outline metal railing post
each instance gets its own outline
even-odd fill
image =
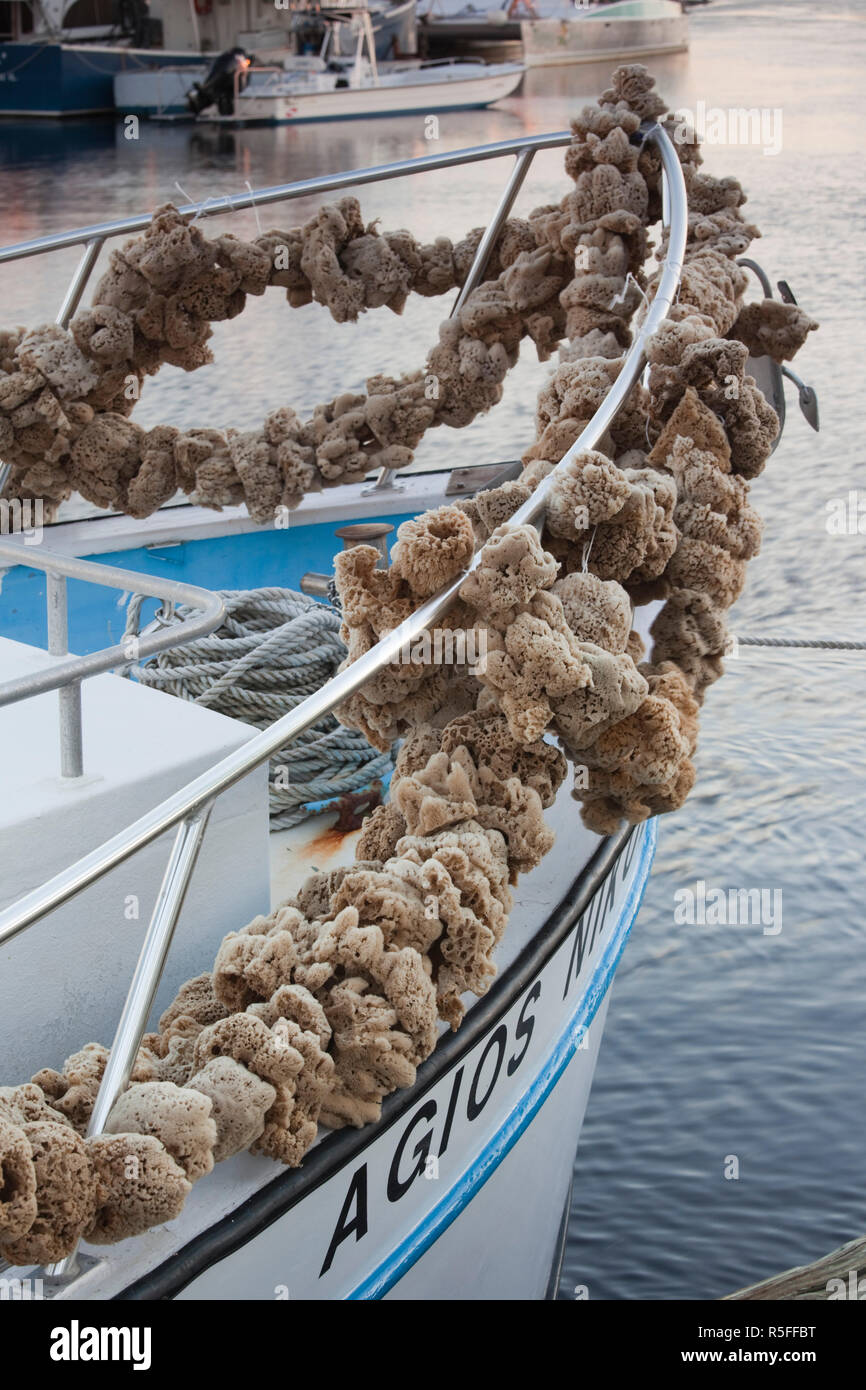
[[[83,744],[81,690],[81,682],[75,681],[61,687],[58,692],[60,757],[61,775],[65,778],[77,778],[83,776]],[[69,653],[68,638],[67,586],[65,575],[49,570],[46,575],[46,599],[48,650],[51,655],[63,656]]]
[[[88,281],[104,243],[105,237],[96,237],[86,243],[84,252],[75,271],[56,319],[56,323],[63,328],[68,327],[69,322],[78,307]]]
[[[168,581],[144,574],[66,556],[50,551],[32,549],[0,538],[0,566],[13,565],[42,570],[58,581],[62,576],[163,600],[163,623],[155,632],[136,638],[136,648],[131,656],[127,638],[117,645],[81,656],[76,656],[0,683],[0,707],[81,681],[98,674],[128,666],[131,660],[143,661],[158,653],[197,639],[215,630],[225,619],[225,605],[217,593],[177,581]],[[52,616],[49,583],[49,623],[55,625],[58,654],[66,651],[65,605]],[[168,622],[176,602],[198,611],[198,616],[184,617],[182,621]]]
[[[481,281],[492,251],[528,173],[535,154],[535,147],[529,147],[519,151],[510,177],[503,191],[493,217],[483,233],[471,266],[449,315],[452,319],[457,315],[468,297]]]
[[[117,1028],[103,1076],[87,1128],[87,1137],[102,1133],[115,1102],[127,1086],[153,1004],[179,916],[200,849],[212,807],[212,800],[183,821],[178,828],[157,898]],[[49,1277],[56,1280],[72,1279],[76,1273],[76,1251],[45,1270]]]
[[[528,173],[536,151],[535,146],[521,148],[516,154],[515,165],[503,191],[492,219],[485,229],[466,277],[449,314],[449,319],[456,316],[472,292],[481,282],[492,251]],[[362,492],[361,496],[369,496],[384,491],[403,491],[392,482],[396,470],[384,467],[379,472],[374,483]]]

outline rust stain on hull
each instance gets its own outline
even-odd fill
[[[342,846],[347,835],[354,834],[360,829],[366,815],[382,802],[382,784],[377,779],[370,787],[359,793],[348,793],[334,803],[334,808],[338,813],[336,822],[318,835],[306,845],[297,848],[298,857],[317,861],[330,859]]]
[[[295,851],[299,857],[314,861],[318,864],[322,860],[330,859],[341,847],[347,834],[356,833],[351,830],[341,830],[335,825],[323,831],[313,840]]]

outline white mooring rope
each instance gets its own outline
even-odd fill
[[[221,591],[227,614],[223,625],[208,636],[160,654],[133,670],[139,682],[236,718],[259,729],[267,727],[328,681],[348,652],[339,635],[340,616],[332,607],[289,589],[265,588],[245,591]],[[393,768],[392,754],[375,752],[360,733],[341,727],[330,714],[272,757],[269,772],[271,827],[285,828],[300,823],[311,813],[308,805],[365,789],[374,779],[384,777]],[[135,594],[127,604],[126,639],[137,633],[143,596]],[[178,619],[192,611],[183,606],[177,609]]]

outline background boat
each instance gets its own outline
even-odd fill
[[[259,123],[275,124],[388,116],[483,108],[514,93],[522,81],[524,69],[520,63],[487,64],[483,62],[442,60],[410,64],[391,64],[376,68],[364,63],[344,72],[298,72],[258,74],[253,68],[248,86],[237,96],[232,114],[223,114],[212,107],[198,119],[218,124]]]
[[[89,0],[85,6],[72,0],[46,0],[41,5],[0,4],[0,27],[5,21],[7,33],[0,32],[0,116],[64,117],[112,113],[116,109],[114,80],[117,75],[138,77],[135,93],[144,95],[144,108],[150,109],[150,94],[173,96],[179,83],[176,70],[191,69],[191,76],[204,72],[216,54],[237,44],[273,62],[291,54],[318,52],[326,25],[320,5],[302,4],[268,13],[268,26],[249,28],[250,7],[239,0],[197,6],[163,0],[120,7],[124,20],[118,20],[118,7],[109,0]],[[382,60],[415,54],[416,0],[373,0],[370,6],[376,54]],[[356,38],[348,12],[359,7],[335,5],[330,13],[342,13],[347,20],[336,36],[335,54],[352,55]],[[139,108],[120,105],[125,114]]]
[[[575,7],[567,18],[554,17],[522,20],[520,27],[525,62],[529,66],[567,65],[608,60],[615,62],[638,60],[651,56],[685,51],[688,47],[688,20],[678,0],[618,0],[614,4],[598,7]]]
[[[202,63],[198,54],[95,43],[80,44],[45,41],[0,43],[0,117],[67,117],[113,114],[115,110],[114,81],[117,74],[153,74],[164,66],[195,71]]]
[[[679,0],[594,0],[590,3],[569,3],[565,0],[517,0],[506,8],[458,0],[434,0],[419,16],[419,46],[431,55],[447,52],[481,53],[502,58],[523,52],[534,56],[525,60],[532,65],[611,60],[626,61],[648,55],[681,51],[688,47],[688,23]]]

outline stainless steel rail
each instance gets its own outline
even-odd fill
[[[248,209],[319,193],[335,191],[376,182],[381,182],[429,171],[488,161],[510,154],[517,156],[525,150],[553,149],[568,144],[572,137],[568,130],[540,136],[531,136],[399,161],[383,166],[375,166],[312,178],[235,195],[228,195],[198,204],[188,204],[177,209],[184,215],[207,217]],[[151,213],[146,213],[110,222],[94,224],[0,248],[0,264],[58,249],[143,231],[151,224]]]
[[[292,183],[182,206],[179,211],[186,216],[207,217],[372,183],[514,155],[516,163],[491,222],[487,228],[450,315],[456,313],[481,279],[493,245],[521,187],[536,152],[568,145],[572,136],[566,131],[473,147],[332,175],[325,175]],[[80,244],[86,246],[55,322],[65,329],[78,306],[105,240],[145,230],[151,223],[151,214],[141,214],[125,219],[83,227],[0,248],[0,264]],[[394,490],[393,470],[382,468],[371,488],[375,490]],[[0,492],[2,496],[11,469],[0,462]]]
[[[533,145],[519,151],[510,177],[501,195],[499,203],[483,234],[469,271],[448,317],[453,318],[460,311],[469,295],[481,281],[490,255],[529,171],[537,147]],[[384,490],[393,491],[397,489],[393,481],[396,470],[382,467],[374,483],[363,495],[373,495]]]
[[[80,777],[83,772],[83,743],[81,721],[80,684],[85,679],[207,635],[222,623],[226,608],[219,596],[205,589],[177,581],[166,580],[55,553],[0,539],[0,561],[13,565],[39,569],[47,573],[46,605],[49,653],[60,656],[68,653],[68,633],[66,579],[71,578],[107,587],[141,593],[170,605],[184,604],[199,612],[160,631],[134,639],[134,651],[130,647],[131,640],[128,636],[123,643],[90,654],[52,663],[48,668],[0,683],[0,707],[54,690],[59,690],[61,771],[64,777]]]
[[[353,664],[271,726],[87,856],[0,913],[0,945],[72,897],[237,782],[283,746],[342,703],[396,657],[405,643],[413,641],[448,611],[465,579],[465,573],[433,597]],[[671,203],[668,253],[657,291],[616,380],[598,411],[551,474],[535,490],[532,496],[511,518],[510,526],[539,521],[556,480],[582,450],[594,447],[617,415],[643,368],[644,346],[669,311],[680,277],[687,232],[686,190],[676,152],[666,133],[654,123],[646,130],[646,138],[658,145]]]
[[[0,943],[9,940],[174,826],[178,826],[172,856],[112,1046],[111,1079],[107,1073],[96,1102],[101,1124],[128,1079],[140,1042],[148,1007],[155,991],[203,830],[206,813],[214,799],[347,699],[449,610],[467,575],[479,563],[477,554],[468,568],[365,654],[290,712],[116,836],[0,914]],[[662,128],[650,122],[643,129],[644,138],[658,147],[665,181],[664,218],[669,231],[668,251],[656,292],[617,378],[601,406],[559,463],[507,523],[511,528],[529,523],[539,527],[552,489],[580,452],[596,446],[626,400],[643,369],[646,343],[670,310],[680,279],[688,229],[686,189],[675,148]],[[52,1268],[56,1278],[75,1277],[75,1255]],[[561,136],[548,137],[548,147],[566,142]],[[356,174],[346,174],[343,183],[358,182]],[[86,230],[90,237],[101,233],[99,228]]]

